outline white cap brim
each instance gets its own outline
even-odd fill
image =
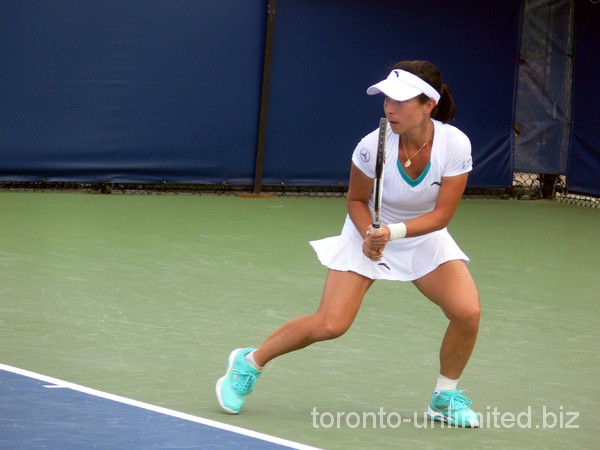
[[[395,100],[404,101],[418,96],[423,93],[421,90],[408,85],[399,83],[392,80],[386,79],[368,88],[366,93],[369,95],[375,95],[381,93]]]
[[[429,84],[417,76],[409,72],[403,70],[395,69],[389,75],[386,79],[369,87],[366,91],[368,95],[373,95],[381,93],[395,100],[402,101],[408,100],[422,94],[424,94],[438,102],[440,98],[440,94]]]

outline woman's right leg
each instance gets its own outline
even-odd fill
[[[335,338],[345,333],[355,319],[363,298],[373,281],[355,273],[330,270],[327,276],[320,305],[315,314],[299,317],[289,321],[270,335],[258,349],[247,348],[235,350],[229,355],[227,373],[216,382],[216,392],[219,403],[223,410],[233,415],[240,412],[244,404],[246,396],[251,393],[261,371],[245,359],[250,353],[256,365],[263,366],[275,357],[303,348],[315,342]]]
[[[354,272],[344,272],[329,270],[325,283],[320,306],[314,314],[298,317],[287,322],[269,336],[253,354],[254,360],[259,366],[263,366],[273,359],[284,354],[303,348],[317,342],[337,338],[348,330],[356,317],[364,296],[374,281]]]

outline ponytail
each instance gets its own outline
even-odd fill
[[[450,88],[446,84],[442,84],[440,95],[441,95],[439,102],[433,110],[431,117],[444,123],[449,123],[453,121],[455,114],[456,109],[453,97]]]

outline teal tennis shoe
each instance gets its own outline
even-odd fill
[[[227,373],[216,382],[216,392],[219,403],[222,409],[229,414],[238,414],[241,410],[244,404],[246,396],[252,393],[255,384],[262,371],[257,369],[245,359],[246,355],[254,350],[254,348],[240,348],[231,352],[228,359]]]
[[[447,423],[452,426],[474,428],[479,427],[479,418],[475,412],[470,408],[472,401],[462,394],[463,390],[449,390],[436,393],[435,390],[432,394],[430,404],[428,408],[427,414],[431,419],[442,422]]]

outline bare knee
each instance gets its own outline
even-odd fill
[[[455,324],[466,330],[477,331],[479,326],[481,315],[481,309],[479,303],[470,306],[461,308],[460,311],[455,312],[449,319]]]
[[[316,328],[314,331],[316,341],[321,341],[335,339],[341,336],[347,332],[351,324],[338,319],[326,316],[322,317],[318,314],[315,315]]]

